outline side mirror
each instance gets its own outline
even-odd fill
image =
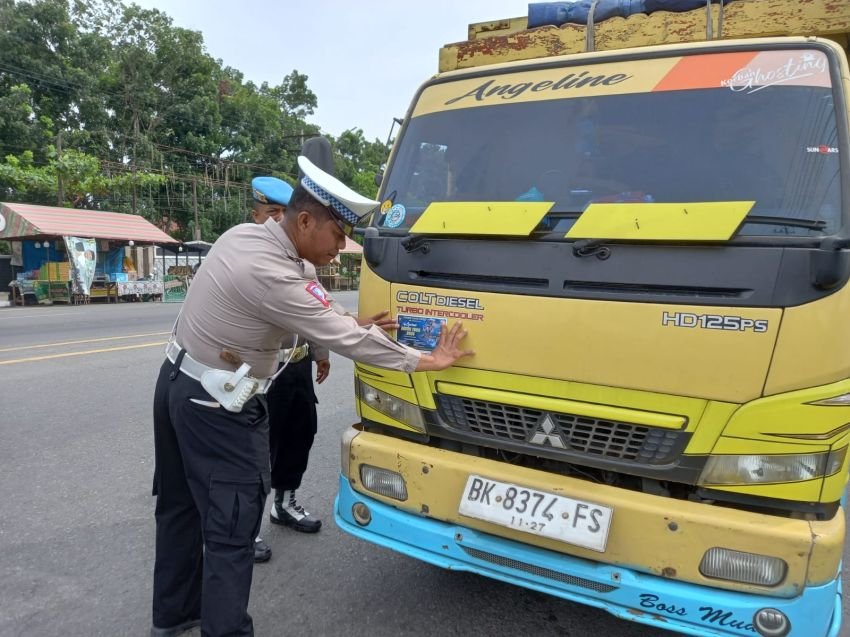
[[[380,188],[381,185],[383,180],[383,172],[377,172],[374,177],[374,181],[376,186]]]
[[[847,241],[828,238],[822,244],[821,249],[811,252],[810,269],[810,278],[813,286],[822,290],[831,290],[845,282],[850,274],[850,255],[845,250]]]
[[[378,229],[373,226],[368,226],[364,231],[363,254],[368,265],[373,268],[377,267],[384,260],[386,248],[386,242],[384,238],[380,237]]]

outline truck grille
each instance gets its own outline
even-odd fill
[[[488,438],[494,441],[507,441],[527,445],[529,451],[542,448],[552,451],[562,451],[571,455],[588,454],[608,459],[652,465],[671,463],[680,453],[685,433],[679,431],[563,413],[549,412],[511,405],[446,395],[436,395],[438,411],[444,423],[454,430]],[[550,416],[548,432],[543,426],[546,415]],[[530,442],[538,433],[536,445]]]

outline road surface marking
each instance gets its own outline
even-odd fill
[[[0,361],[0,365],[5,365],[39,361],[67,357],[87,355],[108,352],[122,351],[127,350],[158,346],[164,346],[166,341],[157,342],[118,347],[106,348],[76,352],[31,357],[27,358],[15,359],[4,361]]]
[[[24,318],[52,316],[60,316],[74,314],[76,313],[72,312],[64,312],[52,313],[44,312],[40,312],[35,314],[19,315],[16,314],[8,316],[0,316],[0,320],[7,320],[15,318]]]
[[[137,334],[122,336],[107,337],[50,343],[23,346],[0,349],[0,353],[30,349],[54,347],[79,344],[136,338],[167,335],[171,334],[170,330],[165,332],[160,332]]]

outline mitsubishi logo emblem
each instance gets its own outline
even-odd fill
[[[540,422],[532,437],[529,439],[529,443],[544,446],[548,443],[551,447],[562,449],[566,449],[565,443],[560,433],[556,430],[556,426],[551,416],[547,413]]]

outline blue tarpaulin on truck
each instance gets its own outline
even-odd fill
[[[599,22],[614,17],[625,17],[638,13],[652,13],[656,11],[682,12],[706,6],[708,0],[598,0],[593,15],[593,22]],[[530,3],[528,13],[528,28],[549,25],[559,26],[566,23],[587,24],[590,11],[593,7],[594,0],[575,0],[571,1],[536,3]],[[721,0],[712,0],[714,4],[719,4]],[[733,0],[722,0],[723,5]]]

